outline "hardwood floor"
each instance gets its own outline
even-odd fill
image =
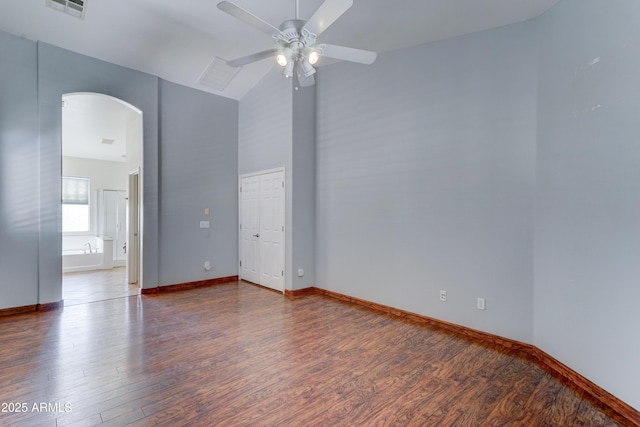
[[[25,402],[26,413],[0,412],[0,426],[146,426],[155,425],[178,426],[387,426],[618,426],[597,408],[529,362],[405,321],[316,295],[293,299],[241,282],[154,296],[133,296],[65,307],[58,311],[0,317],[0,403],[5,411]],[[34,411],[33,405],[49,404],[48,411]]]
[[[63,297],[64,305],[66,306],[136,295],[141,293],[137,285],[131,285],[127,284],[125,267],[119,267],[108,270],[103,270],[69,273],[63,274]]]

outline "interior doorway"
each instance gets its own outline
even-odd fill
[[[285,181],[284,169],[280,169],[240,176],[239,200],[240,226],[240,278],[284,293],[285,283]]]
[[[142,264],[142,216],[140,212],[142,205],[142,169],[143,165],[142,132],[142,111],[119,99],[103,94],[82,92],[66,94],[62,97],[62,239],[63,297],[65,305],[140,294]]]

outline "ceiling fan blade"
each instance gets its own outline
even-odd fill
[[[353,0],[325,0],[323,4],[319,7],[313,15],[304,26],[304,28],[317,36],[323,32],[345,12],[353,5]]]
[[[277,49],[271,49],[259,52],[258,52],[226,62],[228,66],[235,67],[240,67],[248,64],[254,62],[271,57],[275,57],[275,56],[278,51]]]
[[[266,22],[240,7],[228,1],[223,1],[217,4],[218,9],[251,26],[261,31],[270,35],[276,34],[280,32],[279,29]]]
[[[375,52],[331,44],[322,44],[323,52],[321,56],[335,59],[367,64],[372,64],[377,57],[377,53]]]

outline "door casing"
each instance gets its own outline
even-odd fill
[[[239,206],[239,275],[241,279],[283,292],[285,288],[285,251],[286,233],[285,220],[286,204],[285,171],[284,167],[241,175],[238,182]],[[279,213],[275,219],[280,224],[280,241],[279,248],[275,249],[269,245],[264,245],[260,238],[254,235],[260,235],[263,229],[260,218],[265,213],[261,213],[261,182],[277,177],[281,180]],[[272,275],[266,276],[262,261],[272,259],[279,260],[277,268],[271,267],[273,271],[280,273],[279,280]],[[257,185],[258,194],[249,194],[256,189],[251,189],[250,184]],[[270,255],[264,251],[272,251]],[[268,232],[273,233],[274,229]]]

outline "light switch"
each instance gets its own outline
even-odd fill
[[[201,229],[205,229],[210,228],[210,222],[208,221],[200,221],[200,227]]]
[[[210,210],[209,208],[205,208],[204,210],[204,214],[205,216],[209,216],[210,214]]]

